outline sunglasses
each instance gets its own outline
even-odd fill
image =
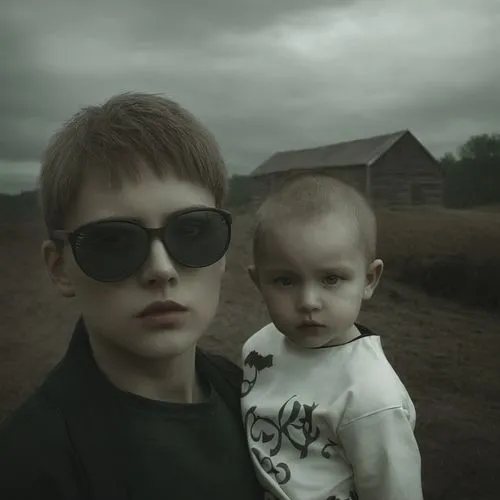
[[[190,268],[202,268],[217,263],[225,254],[230,244],[232,218],[230,212],[215,208],[196,207],[174,212],[168,216],[161,228],[146,228],[134,220],[120,219],[106,219],[92,222],[84,225],[71,232],[60,230],[52,231],[52,240],[60,240],[69,242],[76,262],[82,271],[91,279],[102,282],[116,282],[124,280],[132,275],[142,267],[149,257],[153,240],[158,238],[163,244],[170,257],[180,265]]]

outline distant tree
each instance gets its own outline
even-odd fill
[[[444,168],[447,168],[449,166],[453,166],[456,164],[457,160],[455,156],[452,153],[448,152],[440,159],[440,161]]]
[[[498,164],[500,161],[500,133],[494,133],[492,134],[485,134],[475,135],[469,138],[458,150],[458,158],[462,161],[473,161],[479,163],[485,164],[489,162],[495,162]]]
[[[229,191],[227,205],[234,208],[242,206],[252,201],[254,193],[254,180],[250,176],[238,175],[234,175],[230,177],[229,184]]]
[[[458,208],[496,203],[500,203],[500,133],[484,134],[471,136],[465,143],[458,148],[456,156],[451,153],[446,154],[440,159],[445,175],[445,205]]]
[[[32,219],[40,216],[40,210],[38,200],[37,191],[24,191],[21,193],[16,195],[0,194],[0,219],[6,220]]]

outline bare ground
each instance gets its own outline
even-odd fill
[[[372,302],[366,305],[360,321],[381,334],[387,355],[407,386],[415,402],[418,417],[417,436],[422,451],[425,500],[454,500],[458,499],[497,500],[500,496],[500,478],[497,469],[500,465],[500,343],[499,311],[489,312],[430,297],[403,284],[385,278]],[[38,222],[17,225],[6,223],[0,226],[0,260],[2,313],[0,317],[0,420],[4,418],[26,398],[41,382],[48,371],[64,353],[77,312],[73,304],[58,297],[52,288],[41,265],[39,246],[43,234]],[[246,266],[249,262],[249,227],[247,217],[241,216],[235,220],[235,234],[229,258],[219,314],[203,342],[203,346],[226,355],[239,363],[239,349],[246,338],[268,321],[263,303],[246,276]],[[404,247],[411,253],[413,246],[407,240]],[[421,248],[423,235],[419,233],[418,239]]]

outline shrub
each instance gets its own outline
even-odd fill
[[[387,273],[398,280],[421,288],[431,295],[455,299],[465,303],[490,308],[498,308],[500,304],[500,290],[498,286],[500,279],[500,215],[495,213],[437,209],[417,211],[413,210],[393,212],[385,211],[378,214],[379,224],[380,254],[386,264]]]

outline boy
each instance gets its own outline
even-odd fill
[[[420,454],[414,437],[415,409],[410,397],[383,353],[379,336],[356,322],[362,301],[371,299],[382,273],[384,263],[376,257],[376,223],[374,214],[365,199],[354,189],[326,175],[295,176],[266,200],[258,211],[254,240],[254,265],[249,268],[250,276],[264,298],[272,321],[249,339],[243,347],[244,381],[242,387],[242,407],[248,442],[255,467],[269,498],[293,500],[422,500]]]
[[[225,166],[214,138],[191,114],[173,102],[155,95],[133,93],[115,96],[102,105],[86,108],[72,118],[55,136],[44,154],[40,178],[40,198],[49,237],[41,251],[50,277],[62,296],[77,301],[82,314],[75,328],[67,354],[35,394],[0,428],[0,498],[7,500],[49,499],[53,500],[238,499],[254,500],[263,498],[247,450],[239,409],[240,370],[224,358],[206,354],[195,347],[215,315],[231,230],[231,214],[221,209],[227,187]]]

